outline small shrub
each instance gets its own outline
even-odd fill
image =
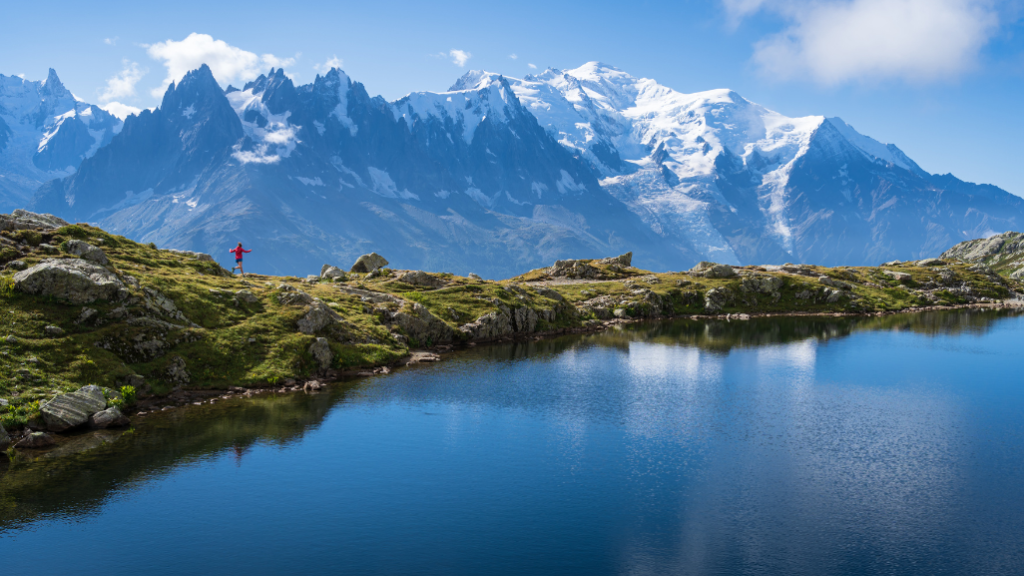
[[[124,406],[129,406],[133,405],[136,401],[137,397],[137,392],[134,386],[130,385],[125,385],[120,388],[120,392],[122,396],[122,401]]]
[[[13,294],[14,290],[15,284],[13,277],[7,276],[0,276],[0,297],[9,297]]]
[[[146,245],[151,249],[156,250],[158,249],[156,244],[153,242],[151,242]]]

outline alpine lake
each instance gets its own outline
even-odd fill
[[[600,333],[471,348],[447,355],[442,362],[339,383],[320,393],[258,396],[138,418],[130,432],[86,433],[76,441],[91,450],[0,464],[0,563],[4,574],[524,574],[853,575],[1022,574],[1024,564],[1024,316],[1004,311],[965,310],[867,318],[798,317],[726,321],[679,320],[633,324]]]

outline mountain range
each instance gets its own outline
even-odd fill
[[[838,118],[789,118],[748,101],[729,89],[685,94],[594,61],[574,70],[549,70],[519,79],[478,71],[468,72],[445,93],[416,92],[394,102],[371,96],[338,68],[300,87],[278,69],[241,87],[222,88],[205,65],[169,87],[159,108],[112,123],[98,138],[76,99],[73,117],[94,139],[87,149],[80,128],[68,128],[59,149],[53,140],[66,130],[49,111],[33,124],[51,136],[30,158],[38,182],[48,168],[56,177],[37,188],[29,208],[96,224],[114,232],[167,247],[207,251],[227,264],[227,248],[242,240],[251,249],[254,269],[286,274],[314,273],[324,262],[344,264],[371,250],[386,255],[393,266],[504,277],[566,257],[595,257],[633,250],[636,264],[654,270],[683,269],[702,259],[741,265],[803,261],[831,265],[858,265],[935,255],[960,241],[1020,227],[1024,220],[1024,200],[1000,189],[927,173],[895,146],[866,137]],[[32,84],[39,94],[60,84],[53,73],[45,83]],[[10,122],[5,96],[0,93],[0,118]],[[52,170],[80,155],[80,164]]]
[[[93,156],[99,148],[108,144],[121,129],[124,122],[100,108],[86,103],[76,97],[62,84],[54,70],[50,69],[45,81],[27,81],[20,77],[0,75],[0,210],[5,211],[26,206],[39,186],[49,180],[73,174],[84,159]]]

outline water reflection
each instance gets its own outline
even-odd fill
[[[0,539],[55,529],[47,520],[101,520],[119,496],[188,476],[197,485],[221,486],[225,477],[205,472],[227,461],[240,490],[261,494],[288,487],[274,519],[292,527],[273,533],[303,550],[303,562],[313,571],[417,573],[628,573],[632,574],[1011,573],[1023,566],[1024,500],[1016,490],[1024,476],[1024,431],[1018,421],[1024,405],[1013,357],[1022,322],[999,312],[952,312],[865,319],[834,318],[766,319],[741,322],[670,322],[632,325],[604,333],[474,348],[442,362],[334,388],[329,394],[262,398],[152,418],[127,435],[81,455],[24,464],[0,476]],[[234,570],[270,571],[290,557],[268,558],[260,540],[229,540],[225,544],[248,552],[252,563],[233,565]],[[990,355],[982,368],[972,342]],[[290,510],[315,510],[315,519]],[[168,547],[188,545],[170,537]],[[216,511],[219,502],[200,502]]]

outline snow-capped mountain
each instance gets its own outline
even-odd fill
[[[112,231],[165,246],[209,251],[227,262],[227,248],[242,240],[255,249],[263,270],[287,273],[317,271],[323,262],[346,263],[371,250],[384,254],[397,266],[505,276],[565,257],[597,256],[635,250],[653,267],[681,267],[697,256],[684,250],[662,251],[650,227],[602,188],[589,164],[558,144],[521,104],[505,79],[442,94],[415,94],[393,103],[369,97],[363,87],[335,69],[308,85],[296,87],[279,69],[238,89],[221,90],[205,65],[169,88],[159,109],[128,118],[121,133],[69,176],[41,187],[32,208],[99,224]]]
[[[64,87],[54,70],[50,69],[45,81],[27,81],[20,77],[0,75],[0,212],[24,206],[38,187],[46,181],[72,174],[84,159],[93,156],[99,148],[107,144],[121,128],[123,123],[108,112],[80,100]]]
[[[305,86],[295,86],[280,69],[238,88],[221,89],[205,65],[169,88],[159,109],[128,118],[122,131],[71,174],[40,187],[31,206],[164,246],[209,251],[227,263],[226,248],[241,240],[256,249],[267,272],[306,273],[326,262],[343,264],[370,250],[385,254],[395,266],[506,276],[565,257],[588,257],[633,251],[638,265],[657,270],[685,268],[702,259],[733,263],[764,264],[792,261],[856,265],[935,255],[959,241],[1024,226],[1024,200],[992,186],[980,186],[925,172],[897,148],[863,136],[838,118],[788,118],[723,89],[687,95],[596,62],[571,71],[550,70],[517,80],[486,72],[469,72],[444,93],[414,93],[393,103],[369,94],[337,68]]]
[[[593,61],[572,71],[549,70],[520,80],[508,79],[517,96],[557,141],[587,159],[600,176],[603,187],[626,204],[663,237],[692,245],[704,258],[733,263],[767,263],[789,260],[836,264],[864,264],[886,259],[925,256],[961,240],[1024,224],[1024,202],[993,187],[979,187],[951,178],[930,176],[893,144],[886,145],[860,134],[838,118],[811,117],[789,118],[753,103],[727,89],[685,94]],[[470,72],[456,84],[462,88],[494,81],[494,74]]]

